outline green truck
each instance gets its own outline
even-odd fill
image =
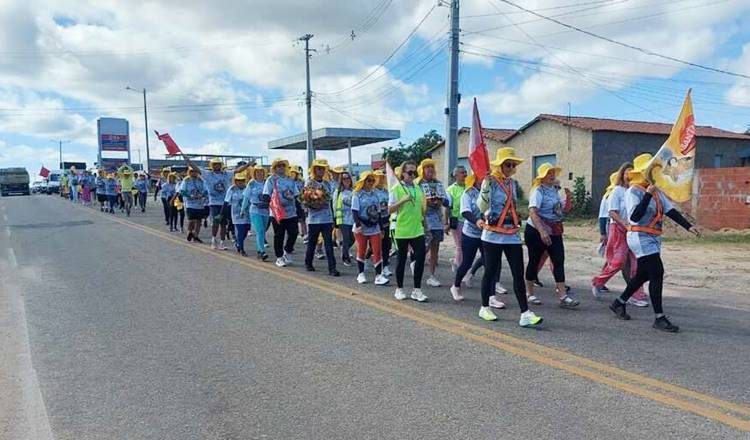
[[[28,172],[25,168],[2,168],[0,171],[0,196],[6,196],[14,194],[26,195],[30,195],[30,180]]]

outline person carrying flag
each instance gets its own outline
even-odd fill
[[[294,244],[298,236],[297,213],[296,201],[300,193],[293,179],[289,177],[289,163],[286,159],[276,158],[271,165],[271,175],[266,179],[263,189],[261,201],[268,204],[271,217],[271,222],[274,232],[274,251],[276,258],[275,264],[279,267],[285,267],[293,263],[291,255],[294,251]]]

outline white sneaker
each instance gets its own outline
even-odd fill
[[[519,324],[522,327],[533,328],[541,324],[543,320],[542,317],[536,315],[530,310],[528,310],[520,315]]]
[[[486,307],[482,306],[479,311],[478,316],[482,319],[488,321],[494,321],[498,319],[497,317],[489,307]]]
[[[435,275],[432,275],[427,279],[426,284],[432,287],[440,287],[441,285],[440,281],[437,279]]]
[[[499,282],[495,284],[495,292],[498,294],[506,294],[508,293],[507,289],[505,289]]]
[[[467,288],[471,288],[473,287],[472,284],[473,275],[471,273],[467,273],[464,277],[462,281]]]
[[[363,284],[367,283],[367,279],[365,273],[363,272],[358,274],[356,279],[359,284]]]
[[[398,300],[405,300],[407,297],[402,288],[398,288],[395,290],[394,297]]]
[[[380,274],[375,277],[374,284],[379,285],[384,285],[388,284],[390,280],[385,276],[382,274]]]
[[[592,293],[595,298],[600,299],[604,297],[605,295],[605,291],[602,290],[602,289],[595,286],[592,286]]]
[[[287,264],[284,258],[282,257],[278,258],[277,257],[275,264],[279,267],[285,267]]]
[[[220,239],[218,248],[221,250],[227,250],[228,248],[225,244],[224,240],[221,240]]]
[[[414,275],[415,267],[415,261],[411,261],[413,262],[410,262],[410,266],[411,274]]]
[[[286,252],[285,251],[282,258],[283,258],[286,265],[289,265],[293,263],[293,261],[290,254]]]
[[[392,272],[389,266],[384,266],[382,270],[382,275],[386,277],[388,277],[392,276]]]
[[[411,295],[411,299],[416,301],[419,302],[426,302],[429,298],[423,293],[421,289],[415,288],[414,290],[413,288]]]
[[[212,237],[211,242],[211,248],[215,250],[219,249],[218,248],[217,241],[215,237]]]
[[[497,309],[502,309],[506,308],[506,305],[501,301],[497,299],[496,295],[492,295],[489,299],[489,307]]]
[[[527,298],[527,299],[529,303],[536,305],[540,305],[542,304],[541,300],[536,297],[535,295],[532,295]]]
[[[627,302],[627,304],[632,305],[636,307],[646,307],[650,304],[647,301],[641,300],[636,299],[631,297]]]
[[[460,301],[464,300],[464,298],[461,294],[459,288],[451,285],[450,290],[451,294],[455,302],[456,301]]]

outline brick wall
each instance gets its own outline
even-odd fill
[[[742,229],[750,228],[750,185],[750,167],[732,168],[698,169],[694,184],[694,196],[685,208],[698,222],[703,227],[714,230],[723,228]]]

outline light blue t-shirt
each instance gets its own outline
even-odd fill
[[[113,178],[111,179],[110,180],[109,178],[105,180],[105,194],[109,196],[116,196],[117,194],[117,180]]]
[[[490,215],[490,213],[501,214],[507,201],[507,196],[506,192],[495,179],[487,178],[482,183],[483,190],[488,185],[490,198],[489,203],[489,207],[484,214],[487,219]],[[520,233],[512,234],[504,234],[483,229],[481,236],[482,241],[497,244],[521,244]],[[514,180],[510,179],[510,183],[512,187],[512,194],[513,202],[517,204],[517,184]],[[512,216],[509,212],[503,223],[504,225],[511,226],[513,222]]]
[[[476,219],[480,219],[481,213],[477,205],[477,200],[479,196],[479,192],[475,187],[470,187],[464,191],[459,201],[460,205],[459,213],[470,212],[473,214]],[[474,238],[481,238],[482,230],[474,223],[464,220],[463,222],[462,233],[467,236]]]
[[[443,215],[444,207],[450,206],[450,198],[443,186],[442,182],[435,180],[429,182],[422,179],[419,184],[424,194],[426,200],[432,198],[441,198],[441,205],[437,206],[431,206],[428,204],[426,209],[425,216],[426,225],[429,230],[444,230]]]
[[[654,195],[650,201],[645,213],[641,219],[637,222],[630,221],[630,217],[646,193],[645,189],[638,186],[631,186],[625,193],[625,202],[627,213],[627,220],[630,225],[647,226],[650,224],[656,215],[656,202],[653,197],[659,197],[662,204],[662,213],[664,217],[674,206],[671,202],[661,191]],[[627,231],[627,242],[630,249],[637,258],[660,253],[661,249],[661,236],[651,234],[644,232],[635,232]],[[655,226],[658,230],[662,227],[662,222],[658,222]]]
[[[362,235],[369,236],[379,234],[381,230],[380,226],[381,216],[380,196],[377,191],[373,190],[368,191],[364,190],[354,192],[352,199],[352,204],[351,209],[358,212],[359,218],[375,224],[371,226],[362,224]]]
[[[251,215],[256,214],[265,216],[269,216],[269,210],[268,203],[262,201],[261,197],[263,190],[264,183],[253,180],[245,187],[243,197],[242,208],[244,212],[249,212]]]
[[[225,202],[230,205],[231,216],[233,224],[249,224],[249,217],[247,213],[243,213],[242,208],[245,188],[241,188],[235,185],[231,185],[227,191]]]
[[[296,218],[296,208],[295,201],[300,193],[297,184],[291,178],[284,176],[273,175],[268,177],[264,185],[262,194],[271,196],[275,185],[279,193],[281,202],[285,212],[285,218]]]
[[[97,177],[96,180],[96,191],[101,194],[106,195],[106,179],[105,179],[101,177]]]
[[[339,209],[339,197],[341,200],[341,207],[342,215],[341,224],[346,225],[353,225],[354,221],[352,212],[353,194],[352,190],[348,189],[341,191],[337,192],[336,198],[334,202],[334,209]]]
[[[558,222],[563,220],[563,204],[558,191],[555,187],[549,187],[544,185],[540,185],[531,190],[529,197],[529,208],[537,208],[537,213],[541,218],[550,222]],[[536,229],[538,225],[534,225],[530,216],[526,223]]]
[[[199,178],[187,178],[182,181],[180,192],[182,194],[186,208],[193,209],[204,209],[204,202],[207,196],[207,191],[203,180]]]
[[[226,195],[226,191],[231,185],[231,180],[234,173],[231,171],[222,171],[217,173],[212,170],[206,169],[201,174],[208,192],[208,204],[213,206],[218,205],[223,205]]]
[[[147,193],[148,191],[149,185],[149,181],[146,179],[136,179],[134,183],[134,187],[137,188],[140,193]]]
[[[307,224],[322,224],[333,223],[333,215],[331,203],[327,203],[323,208],[313,208],[308,206],[308,211]],[[311,187],[320,188],[328,194],[329,199],[331,199],[333,195],[333,187],[331,182],[325,180],[321,181],[311,180],[307,182],[306,187]]]
[[[161,189],[162,198],[169,199],[175,195],[176,191],[176,184],[173,184],[168,182],[162,184]]]

